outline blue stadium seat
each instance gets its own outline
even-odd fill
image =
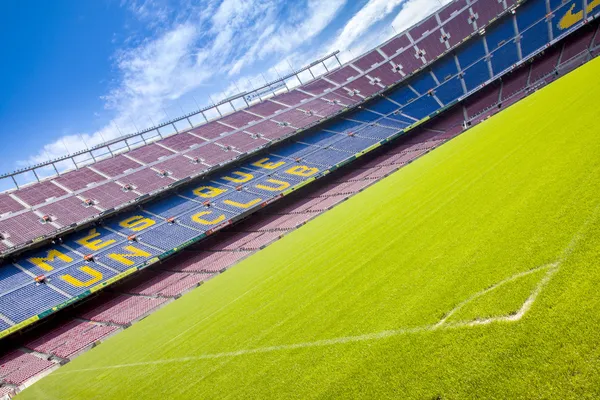
[[[364,106],[364,108],[378,112],[378,113],[386,115],[400,108],[398,105],[387,99],[383,97],[377,99],[370,102]]]
[[[246,186],[246,191],[259,195],[262,199],[267,199],[280,194],[291,187],[309,178],[310,177],[303,177],[286,174],[282,170],[282,172],[262,177],[251,185]]]
[[[8,264],[0,266],[0,295],[15,287],[20,286],[24,284],[33,281],[31,277],[20,270],[12,264]]]
[[[374,144],[380,141],[380,139],[374,138],[363,137],[355,136],[348,136],[340,141],[335,143],[332,147],[334,149],[347,152],[351,154],[355,154],[364,150],[368,148]]]
[[[385,127],[395,128],[398,129],[402,129],[410,125],[411,124],[410,122],[406,122],[395,119],[385,117],[377,121],[377,123]]]
[[[381,140],[385,139],[394,135],[398,132],[398,129],[390,128],[378,125],[370,125],[356,132],[356,136],[365,137]],[[380,119],[378,123],[381,121]]]
[[[116,216],[110,219],[106,224],[106,226],[119,233],[126,236],[139,233],[142,231],[160,223],[162,219],[154,216],[142,210],[134,210]]]
[[[114,271],[104,267],[97,263],[88,263],[81,261],[64,269],[59,272],[55,272],[47,275],[49,284],[72,296],[76,296],[82,294],[86,291],[100,282],[100,281],[88,284],[90,286],[76,286],[64,280],[67,276],[76,279],[82,283],[93,281],[97,277],[85,271],[85,267],[91,268],[94,274],[97,273],[101,273],[102,280],[106,280],[117,275]]]
[[[498,74],[503,71],[510,67],[519,61],[517,47],[514,41],[511,40],[502,46],[492,53],[491,57],[491,61],[494,74]]]
[[[95,260],[100,263],[112,268],[118,271],[123,272],[131,268],[138,267],[147,261],[163,253],[163,251],[142,244],[138,242],[127,242],[102,251],[95,255]]]
[[[533,26],[522,33],[520,42],[523,58],[533,53],[549,42],[548,25],[546,21],[542,20]]]
[[[349,158],[350,155],[347,153],[331,149],[322,149],[303,158],[303,163],[304,161],[318,165],[329,167],[333,166]]]
[[[154,201],[144,205],[143,208],[147,211],[165,218],[176,216],[195,208],[200,207],[199,203],[190,200],[179,196],[170,195],[159,201]]]
[[[138,236],[141,243],[157,247],[165,251],[171,250],[182,245],[184,243],[201,235],[201,231],[188,228],[177,223],[165,223],[150,230],[143,232]]]
[[[481,59],[485,56],[485,49],[482,38],[474,38],[466,44],[464,48],[459,49],[456,55],[459,61],[462,70],[464,70],[468,67]]]
[[[472,90],[483,83],[490,78],[490,74],[487,61],[485,60],[481,60],[475,64],[465,71],[464,80],[468,91]]]
[[[366,122],[371,122],[381,117],[380,115],[367,110],[357,110],[344,115],[344,119],[349,119],[357,121]]]
[[[593,5],[589,4],[592,2],[589,0],[588,1],[588,18],[592,16],[598,16],[596,15],[600,14],[600,4],[596,3],[596,1]],[[589,7],[591,6],[592,8],[590,9]]]
[[[302,137],[298,139],[299,142],[316,146],[323,147],[327,147],[340,140],[344,138],[343,134],[328,132],[322,130],[318,130]]]
[[[214,194],[214,190],[212,193],[210,188],[218,189],[219,193],[209,199],[213,201],[223,196],[226,192],[231,190],[231,187],[218,183],[214,181],[202,181],[190,186],[180,191],[181,195],[194,200],[200,203],[208,199],[205,197],[195,193],[195,192],[204,193],[204,194],[209,193]]]
[[[435,90],[436,97],[445,105],[449,104],[464,94],[462,86],[459,77],[455,77],[437,87]]]
[[[38,284],[32,283],[18,288],[0,297],[0,308],[4,315],[17,324],[33,316],[41,313],[68,300],[68,298],[44,284]]]
[[[451,78],[456,75],[458,71],[454,57],[450,55],[450,56],[443,57],[440,61],[436,62],[432,67],[432,71],[440,82],[441,83]]]
[[[438,85],[437,84],[430,73],[426,71],[423,71],[410,81],[409,83],[415,90],[421,94],[425,94],[431,89]]]
[[[70,265],[82,260],[82,256],[74,252],[63,246],[54,245],[32,253],[19,260],[18,264],[35,275],[46,275],[52,271],[60,270]]]
[[[224,172],[218,174],[212,177],[211,181],[230,188],[235,188],[242,184],[246,184],[256,180],[260,177],[269,173],[269,171],[265,170],[251,170],[244,167],[246,166],[239,166],[230,169]]]
[[[564,25],[560,22],[567,13],[576,14],[582,12],[584,7],[582,0],[570,0],[557,10],[556,10],[552,19],[552,26],[554,38],[555,38],[568,31],[574,26],[573,22],[571,18],[567,18]],[[573,8],[571,11],[571,6]]]
[[[258,165],[253,165],[261,161],[272,164],[270,168],[266,172],[270,173],[279,169],[286,168],[286,166],[290,161],[281,157],[270,154],[266,155],[263,154],[256,157],[252,158],[246,163],[244,163],[244,167],[249,170],[265,172],[265,168]],[[280,167],[276,165],[281,164]]]
[[[200,209],[193,210],[182,215],[177,218],[177,224],[191,228],[202,233],[207,231],[222,223],[235,217],[239,212],[237,214],[220,206],[223,204],[221,200],[218,200],[211,203],[210,207],[204,207]],[[207,221],[218,221],[213,224],[203,224],[193,220],[193,216],[198,216]],[[228,199],[224,197],[223,200]]]
[[[10,325],[6,323],[2,320],[0,320],[0,332],[4,330],[9,328],[10,326]]]
[[[399,104],[403,105],[415,99],[418,96],[411,89],[406,86],[401,87],[393,90],[385,96],[390,98]]]
[[[419,120],[424,118],[439,109],[440,105],[436,102],[434,98],[428,95],[426,95],[421,97],[415,101],[403,107],[402,111],[403,113]]]
[[[242,190],[243,191],[231,191],[218,202],[215,203],[215,207],[221,210],[229,211],[233,215],[237,215],[247,211],[248,210],[259,205],[265,201],[270,199],[264,196],[260,196],[250,192]],[[233,202],[246,205],[246,207],[244,208],[227,203],[229,202]]]
[[[71,235],[65,240],[65,244],[74,250],[82,254],[91,254],[96,252],[95,248],[105,249],[117,245],[126,240],[126,238],[102,227],[91,227]]]
[[[488,47],[488,51],[491,53],[506,42],[512,39],[516,36],[513,20],[512,18],[504,18],[501,22],[497,23],[491,28],[487,30],[486,36],[486,40]]]
[[[342,133],[349,131],[352,131],[357,129],[365,123],[354,121],[339,118],[334,121],[323,126],[323,129],[330,130],[335,132]]]
[[[563,0],[549,0],[550,8],[552,11],[556,10],[564,4]]]
[[[295,142],[296,143],[291,143],[272,150],[271,149],[270,153],[281,157],[288,158],[293,160],[297,158],[301,158],[317,150],[315,147],[308,145]]]
[[[518,7],[516,14],[517,23],[519,31],[520,32],[531,26],[539,21],[544,18],[547,13],[546,7],[545,0],[529,0]]]
[[[415,119],[408,118],[407,116],[402,115],[399,113],[392,113],[385,118],[390,119],[404,123],[410,125],[415,122]]]

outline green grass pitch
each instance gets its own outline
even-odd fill
[[[600,394],[600,169],[600,60],[596,60],[476,127],[330,211],[55,372],[23,392],[17,399],[148,399],[385,398],[454,399],[477,398],[598,398]]]

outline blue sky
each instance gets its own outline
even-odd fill
[[[3,61],[0,65],[0,139],[0,173],[73,152],[166,119],[209,103],[257,85],[290,71],[288,63],[298,67],[333,50],[341,50],[342,60],[348,60],[393,35],[393,27],[398,31],[405,29],[449,0],[64,0],[5,0],[0,3],[0,49]]]

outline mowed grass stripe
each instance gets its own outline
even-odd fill
[[[103,398],[313,398],[317,397],[408,398],[512,398],[597,396],[600,385],[598,338],[600,302],[595,290],[599,282],[600,229],[593,215],[600,201],[600,142],[596,122],[600,116],[596,94],[600,89],[600,61],[596,60],[476,127],[330,211],[108,341],[23,392],[19,398]],[[512,323],[499,323],[448,330],[435,330],[342,344],[246,354],[242,356],[200,359],[205,355],[314,342],[400,329],[413,330],[434,324],[467,298],[519,273],[556,262],[584,225],[582,236],[522,320]],[[504,291],[509,300],[483,302],[486,316],[512,312],[533,284],[525,279]],[[97,369],[131,363],[129,368]],[[181,358],[180,362],[143,364]]]

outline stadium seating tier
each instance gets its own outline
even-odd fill
[[[34,273],[3,265],[9,272],[1,275],[0,310],[3,324],[11,326],[50,309],[125,271],[146,266],[162,254],[189,242],[245,213],[259,209],[265,201],[274,199],[293,185],[301,184],[373,147],[398,135],[402,125],[426,119],[464,95],[464,89],[478,91],[486,81],[522,61],[524,36],[500,18],[496,27],[480,34],[432,66],[386,94],[392,101],[372,102],[337,119],[341,124],[356,121],[360,124],[336,133],[319,132],[297,137],[277,147],[266,149],[265,160],[255,161],[247,166],[262,168],[262,174],[253,174],[243,170],[227,183],[219,184],[211,177],[194,184],[188,199],[194,207],[172,207],[176,223],[158,221],[151,215],[116,215],[106,222],[106,228],[76,241],[79,248],[75,256],[55,253],[57,246],[45,248],[46,254],[35,258],[44,270]],[[161,140],[157,143],[106,159],[56,178],[26,187],[0,197],[0,245],[0,251],[38,239],[55,231],[169,186],[189,175],[205,171],[207,166],[228,161],[241,154],[265,148],[271,141],[295,132],[284,127],[304,128],[320,121],[322,116],[317,112],[332,113],[340,110],[318,97],[349,106],[384,90],[390,75],[377,81],[369,73],[385,66],[397,76],[396,84],[405,75],[429,65],[437,56],[482,27],[504,10],[503,2],[481,0],[470,5],[460,1],[438,13],[448,37],[446,45],[437,18],[430,18],[387,43],[357,60],[357,68],[345,66],[300,88],[274,97],[264,106],[239,111],[185,133],[180,133]],[[527,86],[554,73],[557,64],[586,52],[595,39],[595,28],[577,33],[557,51],[550,49],[532,66]],[[518,31],[526,33],[546,22],[545,2],[529,0],[506,18],[516,19]],[[143,297],[131,302],[131,312],[120,307],[107,314],[87,315],[88,319],[123,324],[130,322],[159,304]],[[478,116],[499,102],[500,87],[494,85],[466,102],[468,117]],[[332,200],[312,204],[305,210],[308,214],[326,209],[367,184],[357,180],[323,193]],[[305,213],[277,217],[254,232],[271,232],[291,229],[309,218]],[[211,268],[189,264],[174,271],[214,272],[241,254],[223,256],[212,252],[204,256],[217,260]],[[553,17],[554,38],[575,24],[560,29],[566,9],[562,3]],[[401,165],[428,151],[426,145],[396,159]],[[261,235],[254,235],[239,246],[261,247]],[[517,77],[512,91],[525,91],[523,75]],[[32,281],[38,272],[45,272],[49,279],[43,284]],[[54,264],[62,259],[60,254],[73,260],[67,266]],[[456,132],[442,131],[438,140],[445,140]],[[385,175],[387,169],[379,166],[373,177]],[[269,154],[281,156],[286,161],[270,161]],[[93,254],[93,260],[82,261],[87,254]],[[518,52],[515,39],[519,39],[522,55]],[[72,287],[74,282],[83,283],[77,290]],[[263,113],[273,117],[262,122]],[[549,36],[538,47],[546,46]],[[93,204],[82,205],[88,198]]]

